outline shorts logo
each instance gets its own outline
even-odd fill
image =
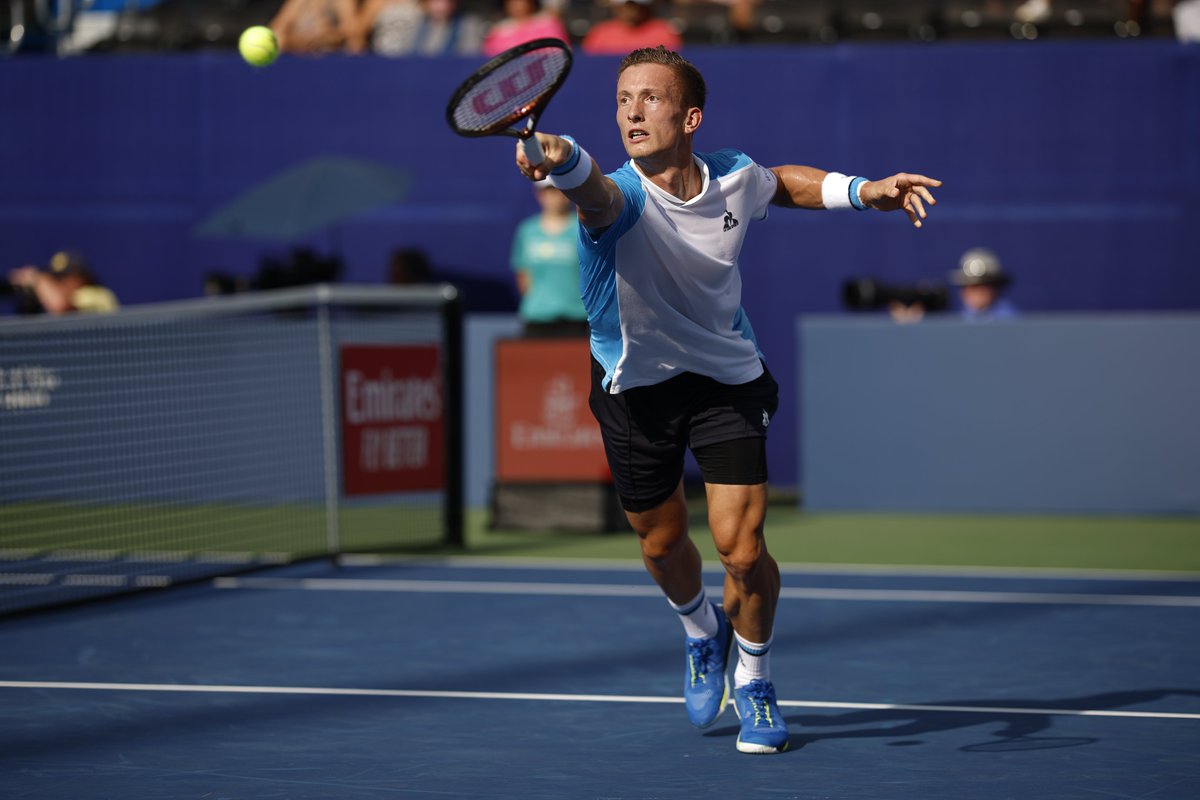
[[[762,412],[762,424],[764,428],[769,426],[770,419],[767,411],[764,409]]]

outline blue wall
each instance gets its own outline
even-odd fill
[[[1200,370],[1194,369],[1200,346],[1200,314],[1156,314],[1058,315],[1034,315],[1018,321],[977,324],[948,319],[910,327],[841,317],[807,317],[798,324],[803,389],[801,445],[806,507],[816,510],[1200,514],[1200,428],[1195,421],[1200,402]]]
[[[942,276],[970,246],[990,245],[1016,276],[1013,299],[1030,310],[1193,309],[1200,307],[1194,236],[1186,236],[1191,187],[1200,185],[1200,49],[1168,42],[963,44],[690,51],[710,82],[710,100],[697,147],[738,146],[766,164],[798,162],[876,177],[905,168],[945,179],[935,219],[916,232],[895,216],[775,211],[751,236],[743,253],[747,309],[786,395],[796,393],[794,315],[837,310],[842,279],[863,273],[897,281]],[[196,296],[205,272],[217,268],[251,276],[261,255],[281,252],[271,244],[198,240],[188,233],[197,222],[248,186],[308,157],[332,153],[378,159],[409,171],[415,188],[403,205],[367,214],[311,241],[322,251],[337,246],[346,260],[345,281],[382,281],[387,253],[395,246],[423,246],[441,273],[468,276],[484,289],[467,289],[468,303],[495,310],[516,308],[506,261],[511,230],[534,207],[530,191],[511,164],[512,141],[456,139],[443,122],[444,100],[478,60],[284,59],[267,70],[251,70],[230,54],[53,60],[33,57],[0,62],[0,267],[42,262],[62,246],[81,248],[126,304]],[[575,132],[608,170],[623,160],[613,121],[614,58],[579,58],[569,83],[543,119],[546,130]],[[772,478],[783,485],[796,483],[796,420],[785,401],[771,444]]]

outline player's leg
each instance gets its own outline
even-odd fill
[[[736,631],[744,638],[762,643],[770,640],[779,588],[779,569],[767,550],[764,535],[767,498],[766,436],[771,416],[778,407],[778,386],[765,366],[762,374],[751,382],[733,386],[711,382],[693,421],[691,435],[692,450],[706,485],[708,516],[714,543],[725,570],[725,609]]]
[[[780,575],[778,565],[768,551],[763,533],[767,493],[766,484],[748,485],[708,484],[709,520],[715,545],[726,572],[724,591],[724,607],[734,627],[738,653],[734,677],[734,687],[742,687],[755,680],[770,682],[770,648],[773,641],[774,621],[780,586]],[[728,443],[744,447],[753,446],[753,442]]]
[[[609,467],[621,504],[632,527],[639,536],[644,563],[650,574],[673,604],[683,605],[691,601],[702,588],[700,554],[688,536],[688,514],[682,486],[683,466],[686,447],[686,397],[688,391],[681,378],[616,394],[607,393],[603,385],[604,369],[593,357],[589,406],[599,425]]]
[[[663,591],[685,628],[685,660],[684,695],[686,712],[693,725],[704,728],[713,724],[723,711],[730,695],[730,687],[727,676],[727,661],[732,641],[732,630],[722,610],[708,599],[702,581],[700,553],[688,535],[688,513],[681,480],[673,493],[658,506],[643,512],[626,511],[627,517],[640,539],[643,559],[647,571]]]
[[[763,533],[767,500],[767,484],[746,485],[706,484],[709,523],[715,546],[726,572],[724,598],[725,611],[740,637],[756,642],[767,642],[771,638],[780,585],[778,565],[768,551]],[[736,445],[757,447],[757,443],[742,441]]]
[[[774,622],[780,587],[780,575],[778,565],[768,551],[763,533],[767,497],[766,484],[708,484],[709,522],[716,548],[726,572],[724,591],[725,608],[733,626],[737,660],[733,678],[733,698],[741,728],[737,743],[739,751],[749,753],[776,753],[788,749],[788,728],[778,708],[770,668],[770,652],[774,639]],[[763,440],[742,440],[725,445],[757,450]]]
[[[730,697],[730,686],[727,675],[727,661],[732,642],[732,630],[723,611],[708,599],[703,585],[700,553],[688,534],[688,512],[681,479],[672,495],[655,508],[639,512],[626,510],[627,517],[640,539],[643,561],[649,574],[662,590],[684,626],[685,634],[685,661],[684,692],[685,708],[690,722],[701,729],[712,725],[722,713]]]
[[[691,433],[693,453],[705,482],[709,523],[715,545],[725,570],[725,611],[739,635],[746,640],[764,644],[770,640],[780,583],[778,566],[768,552],[764,536],[767,496],[766,436],[771,416],[778,406],[778,386],[765,366],[762,376],[748,383],[734,386],[713,383],[704,401],[705,406],[695,418]]]
[[[648,572],[673,605],[683,607],[690,603],[703,589],[701,574],[701,555],[688,534],[688,512],[681,481],[669,498],[655,508],[640,512],[626,511],[626,515],[640,542],[643,561]]]
[[[732,637],[730,628],[721,610],[708,600],[702,583],[700,554],[688,535],[688,515],[682,483],[690,377],[683,376],[655,386],[633,389],[615,396],[602,389],[603,368],[594,362],[590,407],[599,423],[613,480],[630,523],[639,536],[644,564],[683,624],[685,635],[685,707],[690,721],[701,728],[712,724],[724,708],[730,692],[726,677],[726,661]]]
[[[737,745],[740,752],[775,753],[788,748],[787,726],[779,712],[770,675],[769,661],[780,582],[779,568],[767,549],[764,533],[767,499],[766,431],[778,403],[778,388],[768,370],[759,378],[741,386],[717,386],[693,426],[693,451],[705,482],[713,540],[725,570],[725,609],[732,623],[738,655],[733,696],[741,727]]]

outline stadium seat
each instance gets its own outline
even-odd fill
[[[1047,17],[1029,22],[1016,19],[1013,12],[1018,3],[1004,3],[1002,13],[997,13],[994,3],[966,0],[949,0],[941,5],[939,26],[949,38],[1008,38],[1022,40],[1032,40],[1042,38],[1105,38],[1113,36],[1132,37],[1142,34],[1141,26],[1132,20],[1131,3],[1126,0],[1053,0]]]
[[[672,3],[663,15],[673,23],[683,38],[685,44],[726,44],[732,42],[738,37],[729,22],[729,9],[727,5],[707,0],[690,0],[686,2]]]
[[[834,11],[835,4],[831,2],[796,0],[763,0],[758,9],[757,16],[758,23],[756,31],[744,38],[748,41],[766,43],[800,43],[804,42],[831,43],[839,39]]]
[[[850,0],[838,4],[837,24],[842,36],[848,39],[860,40],[881,39],[908,39],[918,41],[931,41],[937,38],[937,8],[940,3],[915,0]]]

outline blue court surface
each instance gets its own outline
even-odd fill
[[[688,726],[680,699],[683,676],[682,627],[639,565],[488,562],[465,560],[310,564],[0,621],[0,798],[672,798],[1087,799],[1200,799],[1200,579],[1164,575],[786,568],[772,659],[773,676],[792,734],[792,750],[769,757],[736,752],[737,723],[732,708],[706,732]],[[719,596],[720,574],[707,572],[711,595]]]

